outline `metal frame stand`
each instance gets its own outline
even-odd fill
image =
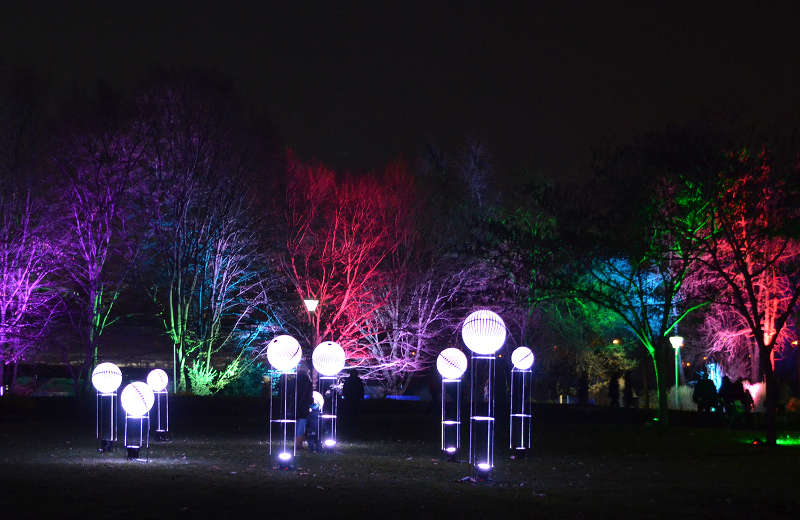
[[[460,379],[443,379],[441,391],[441,448],[443,452],[448,458],[448,460],[455,461],[461,445],[460,434],[461,427],[460,390]]]
[[[531,393],[532,369],[521,370],[512,367],[511,374],[510,397],[509,440],[509,448],[515,451],[517,456],[524,456],[526,450],[530,449],[532,444],[531,432],[532,422],[532,406]]]
[[[117,405],[116,392],[106,393],[97,392],[96,397],[96,437],[98,441],[98,452],[101,453],[108,451],[113,451],[114,445],[118,438],[117,425]]]
[[[149,438],[150,422],[149,415],[137,416],[132,416],[126,413],[124,433],[124,441],[127,451],[127,456],[128,460],[145,461],[149,461]],[[129,428],[128,424],[138,425],[138,435],[133,435],[129,438],[128,434]],[[143,447],[147,451],[145,459],[140,457],[140,452]],[[130,431],[136,433],[136,425]],[[147,425],[145,428],[145,421]]]
[[[321,442],[322,450],[326,452],[332,453],[336,451],[337,443],[337,405],[338,397],[337,387],[339,375],[335,376],[319,376],[318,382],[319,392],[324,396],[324,403],[323,408],[319,416],[318,435]]]
[[[293,463],[296,452],[296,433],[297,379],[296,371],[281,373],[277,396],[273,395],[271,386],[269,390],[270,402],[269,452],[271,458],[275,450],[274,462],[277,469],[288,470],[295,468]],[[274,429],[278,435],[274,435]]]
[[[489,480],[494,463],[494,444],[495,422],[494,389],[495,355],[480,355],[473,353],[471,357],[470,383],[470,436],[469,461],[473,468],[473,476],[477,481]]]
[[[160,441],[168,441],[169,431],[168,392],[166,388],[163,390],[154,392],[155,400],[154,406],[151,409],[150,413],[155,412],[156,417],[154,423],[156,435],[156,439]]]

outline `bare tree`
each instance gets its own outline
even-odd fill
[[[0,194],[0,385],[3,380],[3,367],[8,364],[15,364],[24,359],[38,346],[38,340],[43,337],[61,302],[55,278],[58,252],[45,232],[47,230],[41,209],[33,204],[29,193],[23,193],[3,185]]]
[[[316,312],[306,314],[312,331],[308,338],[308,345],[327,339],[339,342],[347,352],[348,358],[358,364],[366,362],[371,356],[361,340],[361,326],[385,300],[375,299],[372,290],[383,275],[382,263],[397,246],[391,232],[397,207],[393,194],[372,177],[338,179],[333,171],[318,164],[304,164],[290,156],[286,219],[287,227],[286,254],[282,261],[283,270],[294,287],[300,301],[310,298],[320,300]]]
[[[787,339],[783,331],[794,315],[800,295],[800,238],[795,227],[798,216],[796,203],[798,192],[796,181],[798,174],[796,149],[781,161],[764,149],[757,153],[744,149],[728,153],[727,168],[720,173],[715,173],[705,187],[708,200],[709,225],[704,228],[705,236],[700,262],[702,267],[695,286],[716,304],[738,314],[738,323],[747,325],[749,338],[757,345],[760,373],[766,382],[767,444],[774,445],[776,441],[777,382],[771,361],[782,338]]]
[[[132,227],[140,222],[132,210],[134,187],[142,177],[141,161],[145,146],[145,134],[137,125],[104,120],[93,128],[70,131],[62,135],[52,155],[52,164],[57,173],[53,175],[57,180],[63,219],[59,223],[65,271],[77,290],[78,317],[75,321],[80,330],[84,346],[82,363],[75,377],[76,391],[83,391],[86,387],[92,368],[97,361],[103,332],[116,320],[113,311],[138,253],[138,241]]]
[[[274,319],[270,293],[276,283],[263,254],[257,230],[262,221],[255,217],[245,180],[255,169],[248,156],[248,141],[236,134],[226,94],[207,84],[181,80],[162,83],[142,98],[153,121],[154,141],[148,155],[154,274],[151,295],[160,309],[165,332],[172,342],[175,389],[207,394],[219,391],[237,377],[246,363],[245,348],[268,332],[265,326]]]

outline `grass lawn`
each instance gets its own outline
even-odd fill
[[[99,455],[96,450],[93,403],[78,406],[73,400],[52,398],[0,403],[0,515],[4,518],[275,518],[288,514],[290,518],[459,518],[463,517],[602,518],[794,517],[800,509],[800,447],[783,446],[770,450],[741,442],[757,435],[749,431],[724,428],[659,427],[639,416],[604,409],[584,410],[553,406],[537,407],[533,451],[523,459],[511,460],[505,448],[505,435],[499,432],[493,481],[477,484],[459,481],[471,473],[468,464],[444,461],[439,452],[437,414],[416,406],[393,404],[395,410],[365,409],[358,432],[343,433],[339,454],[329,455],[299,452],[296,471],[284,472],[272,469],[267,454],[265,411],[261,401],[246,399],[187,399],[173,403],[172,441],[152,444],[147,463],[127,462],[123,450]]]

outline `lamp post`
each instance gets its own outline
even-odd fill
[[[531,397],[532,368],[534,363],[534,355],[530,348],[521,345],[513,351],[511,357],[512,364],[511,375],[511,381],[509,429],[509,447],[521,456],[531,447],[531,426],[532,420]]]
[[[296,402],[297,386],[297,377],[296,368],[302,357],[301,348],[296,339],[288,335],[281,335],[272,339],[267,346],[267,358],[272,368],[280,372],[279,392],[277,396],[272,395],[271,389],[267,389],[270,402],[270,416],[269,449],[270,455],[276,452],[276,468],[284,470],[292,469],[296,448],[295,442],[296,438],[297,414]]]
[[[679,398],[678,394],[679,382],[680,358],[680,349],[684,344],[684,340],[682,336],[676,336],[678,335],[669,337],[670,343],[674,350],[675,356],[675,408],[678,409],[679,407]]]

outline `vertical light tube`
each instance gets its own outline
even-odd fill
[[[338,380],[338,376],[319,376],[319,391],[323,395],[324,399],[323,407],[319,416],[319,422],[318,435],[324,450],[331,451],[335,449],[337,442],[337,394],[336,385]]]
[[[521,370],[515,367],[511,371],[511,400],[509,426],[509,448],[515,450],[526,450],[531,448],[531,432],[532,420],[531,395],[532,369]]]

